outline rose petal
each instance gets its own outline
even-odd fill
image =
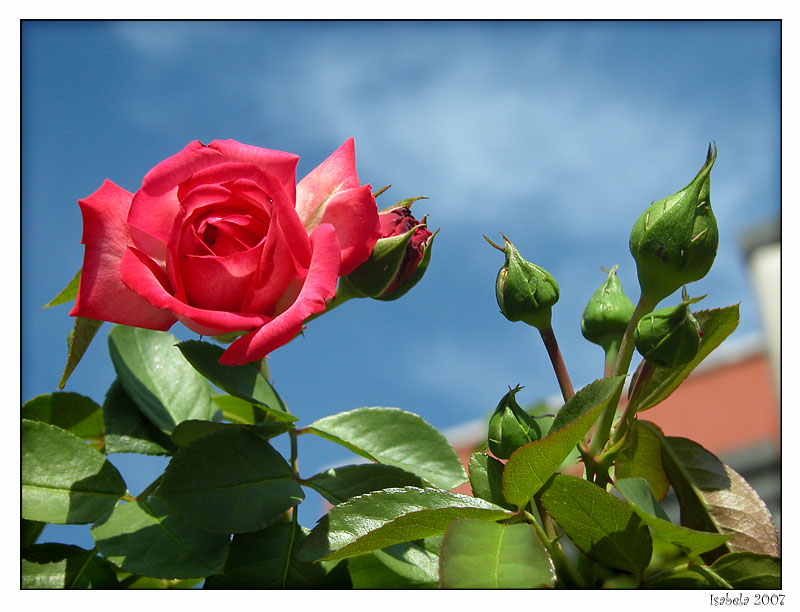
[[[368,259],[377,241],[381,236],[381,228],[374,197],[368,184],[360,187],[338,193],[331,198],[326,207],[322,219],[322,223],[330,223],[335,227],[341,250],[341,258],[340,275],[347,275],[367,259]]]
[[[130,248],[123,254],[120,264],[121,275],[124,283],[154,306],[170,310],[181,320],[187,319],[208,330],[213,330],[213,334],[232,331],[240,331],[254,329],[270,321],[270,317],[254,314],[207,310],[191,306],[177,299],[167,291],[168,281],[163,271],[145,254],[137,248]]]
[[[120,259],[133,242],[126,224],[126,219],[133,195],[107,179],[98,190],[90,196],[79,201],[84,225],[82,242],[86,245],[80,284],[75,304],[69,315],[101,320],[133,326],[159,330],[168,330],[176,320],[172,313],[155,307],[125,285],[121,279]]]
[[[324,161],[303,178],[297,186],[297,199],[296,210],[309,234],[321,223],[325,208],[331,198],[338,192],[360,186],[355,164],[355,157],[354,140],[351,138],[346,141]]]
[[[242,250],[226,257],[186,255],[180,256],[180,272],[187,298],[187,302],[196,307],[208,310],[218,310],[234,312],[242,311],[243,302],[246,294],[258,269],[261,258],[261,247],[256,247],[246,250]]]
[[[289,308],[261,328],[238,339],[224,352],[219,361],[224,365],[239,365],[261,359],[272,351],[292,340],[302,329],[303,321],[312,314],[324,311],[326,307],[326,300],[332,298],[335,291],[339,268],[339,247],[334,227],[328,224],[319,225],[311,235],[312,255],[309,271],[298,297]]]

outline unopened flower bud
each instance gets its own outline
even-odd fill
[[[395,300],[409,291],[423,276],[430,260],[434,233],[428,230],[425,217],[422,221],[417,220],[410,211],[410,205],[420,197],[399,202],[392,207],[380,212],[381,237],[377,242],[369,259],[362,264],[346,278],[357,294],[385,301]]]
[[[521,408],[515,400],[515,395],[522,388],[518,387],[510,390],[501,400],[490,419],[488,431],[488,446],[493,455],[499,459],[508,459],[514,451],[523,445],[540,438],[541,431],[534,418]]]
[[[699,324],[690,311],[689,305],[695,303],[704,297],[688,299],[684,290],[683,300],[678,306],[663,308],[642,317],[637,326],[634,335],[635,348],[649,362],[660,367],[670,367],[685,364],[692,360],[699,350],[702,335]]]
[[[616,264],[608,274],[607,278],[601,287],[597,289],[589,301],[584,310],[581,322],[581,330],[584,337],[591,342],[600,345],[607,352],[612,344],[620,341],[633,314],[635,308],[633,303],[625,294],[616,273]]]
[[[512,322],[522,321],[541,330],[550,328],[552,306],[559,300],[559,288],[555,279],[546,271],[540,267],[525,260],[513,244],[503,235],[505,247],[503,249],[484,236],[490,244],[505,253],[505,262],[498,274],[496,282],[496,298],[501,311],[506,318]]]
[[[694,179],[683,189],[676,193],[651,204],[635,223],[630,238],[630,250],[636,262],[642,297],[655,304],[684,285],[701,279],[708,273],[714,261],[718,245],[718,232],[717,223],[710,204],[710,172],[716,158],[716,147],[709,146],[706,161]]]

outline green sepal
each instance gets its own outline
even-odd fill
[[[421,280],[425,273],[431,259],[433,242],[439,231],[438,228],[424,245],[423,257],[414,272],[397,288],[386,296],[381,296],[374,298],[382,301],[392,301],[401,297],[407,293]]]
[[[73,328],[67,335],[68,355],[64,370],[58,384],[58,389],[63,389],[72,373],[82,358],[103,322],[99,320],[89,319],[81,317],[76,317]]]
[[[541,431],[535,419],[521,408],[515,399],[515,395],[522,387],[518,386],[510,390],[500,401],[490,419],[488,429],[488,445],[493,455],[500,459],[508,459],[514,451],[525,444],[541,438]]]
[[[43,309],[63,304],[73,300],[77,297],[77,295],[80,283],[82,269],[79,269],[73,278],[64,289],[63,289],[50,301],[41,308]]]

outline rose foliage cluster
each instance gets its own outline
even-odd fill
[[[388,407],[362,407],[303,424],[303,407],[292,413],[271,383],[265,357],[297,336],[311,320],[352,299],[397,300],[420,281],[429,263],[435,234],[409,210],[417,196],[379,211],[371,186],[358,180],[353,140],[349,140],[297,184],[295,155],[227,141],[195,142],[151,169],[133,194],[109,181],[79,203],[83,214],[85,257],[81,272],[48,306],[75,301],[66,367],[58,387],[62,389],[104,321],[113,323],[107,346],[116,377],[102,401],[63,390],[29,399],[22,407],[21,580],[23,588],[205,588],[209,589],[332,588],[537,588],[775,589],[782,587],[779,538],[767,507],[742,477],[694,440],[666,435],[641,414],[666,399],[738,325],[738,306],[696,311],[687,287],[710,272],[720,237],[710,203],[710,172],[717,154],[712,146],[699,173],[685,188],[646,207],[634,225],[629,242],[641,287],[637,303],[626,296],[612,266],[574,327],[603,350],[602,377],[575,391],[551,324],[560,296],[559,283],[542,267],[527,261],[506,235],[501,246],[486,238],[505,255],[494,288],[501,313],[510,321],[533,327],[541,338],[564,400],[555,415],[519,404],[520,385],[509,386],[489,418],[485,438],[464,466],[444,436],[414,412]],[[143,491],[134,497],[108,456],[117,453],[169,456],[169,466]],[[299,471],[300,448],[303,435],[318,436],[355,454],[354,462],[308,475]],[[46,524],[90,525],[94,548],[39,541]],[[331,509],[312,527],[300,524],[297,509],[311,489],[328,501]],[[166,331],[178,321],[202,337],[182,342]],[[681,510],[672,518],[660,504],[672,493]],[[272,445],[281,436],[288,438],[288,457]],[[661,302],[681,290],[679,304],[658,308]],[[635,353],[642,359],[629,377]]]

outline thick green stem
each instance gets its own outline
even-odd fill
[[[554,370],[565,402],[572,398],[575,394],[568,372],[551,326],[540,330],[541,336]]]
[[[606,378],[613,376],[617,358],[620,346],[621,338],[617,338],[610,343],[605,349],[604,376]]]
[[[620,441],[630,427],[632,420],[637,411],[645,390],[656,369],[654,365],[645,360],[637,377],[629,400],[610,438],[612,445]]]
[[[541,542],[549,554],[555,566],[561,571],[559,576],[563,579],[565,578],[573,585],[579,588],[588,588],[587,583],[581,575],[575,568],[554,540],[553,540],[546,534],[533,515],[525,511],[525,515],[529,523],[533,525]]]

